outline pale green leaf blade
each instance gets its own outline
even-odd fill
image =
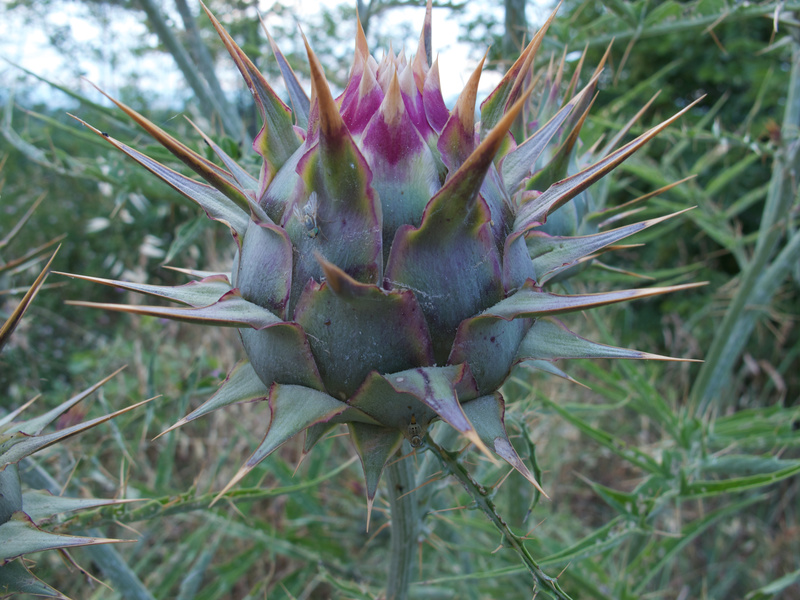
[[[58,548],[65,548],[98,544],[126,542],[122,540],[65,535],[46,532],[37,528],[26,514],[17,511],[8,522],[0,526],[0,565],[25,554]]]
[[[14,560],[4,565],[0,566],[0,593],[17,593],[28,594],[39,597],[55,598],[61,600],[70,600],[65,596],[30,573],[21,560]]]
[[[517,355],[517,360],[539,359],[548,361],[575,358],[642,359],[672,361],[688,360],[686,359],[672,358],[640,351],[611,346],[590,341],[572,332],[556,319],[550,318],[539,318],[530,329],[520,345]]]
[[[232,290],[230,283],[225,275],[214,275],[179,286],[162,286],[114,280],[68,273],[56,272],[58,274],[73,278],[132,291],[166,299],[171,301],[178,302],[197,308],[211,305],[217,302],[226,294]]]
[[[283,322],[268,310],[245,300],[240,296],[237,290],[233,290],[225,295],[217,302],[208,306],[184,308],[97,303],[77,301],[68,301],[67,304],[78,306],[157,317],[202,324],[232,327],[239,327],[248,326],[258,330]]]

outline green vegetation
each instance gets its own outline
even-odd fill
[[[28,457],[18,464],[23,489],[45,489],[74,498],[142,499],[138,502],[79,511],[48,522],[47,531],[137,541],[69,550],[76,563],[115,590],[94,583],[56,552],[29,554],[25,564],[36,575],[71,598],[379,598],[386,588],[386,564],[401,550],[412,564],[409,598],[518,598],[543,597],[622,599],[655,598],[796,598],[800,592],[798,513],[800,485],[800,337],[798,329],[800,243],[797,182],[800,117],[800,45],[793,3],[752,5],[717,2],[587,2],[563,6],[538,54],[538,72],[555,74],[564,52],[563,94],[585,45],[584,84],[614,37],[596,99],[573,152],[570,170],[595,157],[620,130],[628,142],[706,93],[706,99],[587,193],[586,206],[610,208],[621,216],[615,227],[697,206],[688,213],[642,232],[550,289],[567,294],[709,281],[704,287],[572,315],[568,326],[591,340],[704,362],[573,360],[517,368],[502,389],[510,439],[549,497],[545,498],[519,473],[472,450],[440,423],[433,426],[432,441],[383,476],[367,530],[367,499],[362,468],[344,427],[334,429],[305,457],[302,436],[285,444],[211,505],[263,437],[270,413],[267,402],[238,403],[152,440],[210,397],[243,354],[235,331],[67,306],[64,299],[120,303],[138,302],[132,293],[49,276],[0,354],[0,419],[41,392],[29,415],[38,417],[123,365],[128,367],[45,431],[61,430],[159,395],[155,400]],[[52,270],[166,285],[185,283],[186,277],[161,265],[227,272],[233,255],[229,237],[180,196],[60,111],[28,103],[19,91],[17,100],[7,95],[0,145],[0,323],[8,319],[52,252],[46,244],[65,233]],[[114,110],[81,99],[71,113],[176,169],[176,160]],[[257,37],[249,15],[239,18],[211,5],[248,53],[263,59],[270,83],[278,77],[265,40]],[[145,99],[133,95],[121,98],[207,158],[214,156],[186,121],[148,109]],[[416,539],[404,549],[390,539],[391,504],[406,500]],[[199,123],[217,143],[254,173],[259,165],[212,118]],[[351,7],[326,14],[311,41],[313,47],[353,16]],[[257,133],[253,108],[230,103],[246,127],[245,139]],[[487,69],[507,67],[507,49],[496,42]],[[482,33],[497,34],[499,29],[472,23],[469,35],[483,53]],[[38,198],[42,202],[13,240],[8,235]],[[619,206],[693,176],[634,207]],[[401,499],[387,488],[398,484],[419,489]],[[300,53],[286,53],[302,80]],[[378,30],[388,13],[377,11],[369,28]],[[348,66],[325,65],[344,82]],[[632,117],[659,90],[663,91],[636,121]],[[221,44],[206,38],[213,56],[222,55]]]

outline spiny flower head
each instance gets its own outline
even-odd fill
[[[364,467],[370,506],[384,466],[406,438],[414,446],[421,445],[433,420],[445,421],[490,456],[496,454],[539,486],[509,441],[504,424],[505,403],[498,390],[518,362],[573,357],[664,358],[592,343],[567,330],[553,315],[671,291],[679,287],[616,291],[602,294],[563,296],[544,289],[556,276],[604,248],[661,220],[655,219],[584,237],[556,237],[539,232],[549,216],[601,178],[682,114],[673,117],[570,177],[535,186],[539,158],[569,123],[583,118],[597,83],[598,73],[544,123],[528,133],[533,60],[552,16],[480,107],[481,123],[474,119],[481,61],[451,111],[442,99],[438,67],[431,54],[431,5],[429,1],[418,49],[412,59],[389,51],[379,61],[372,57],[359,27],[353,64],[344,92],[334,99],[317,58],[306,41],[312,92],[307,96],[279,49],[272,44],[290,96],[290,110],[210,12],[209,16],[253,95],[264,124],[253,145],[263,162],[258,177],[252,176],[203,134],[221,164],[208,161],[131,109],[116,103],[203,179],[205,183],[181,175],[99,131],[94,130],[230,228],[238,251],[230,273],[186,272],[197,279],[183,286],[166,287],[82,277],[179,302],[183,307],[96,305],[103,308],[238,328],[247,357],[234,368],[216,395],[175,425],[182,425],[232,402],[267,399],[271,413],[264,438],[227,489],[293,435],[305,430],[306,452],[335,424],[345,423]]]

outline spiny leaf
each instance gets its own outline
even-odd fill
[[[18,324],[31,304],[44,283],[49,273],[49,269],[60,247],[60,245],[54,252],[41,272],[6,321],[0,327],[0,351],[6,345],[12,334]]]
[[[315,423],[326,421],[345,410],[348,405],[322,392],[300,386],[273,384],[270,389],[269,405],[270,409],[270,420],[266,434],[261,443],[234,477],[217,496],[214,501],[218,501],[223,495],[272,452],[293,436]]]
[[[536,317],[566,313],[624,301],[638,299],[698,287],[706,284],[706,282],[695,283],[663,287],[646,288],[633,290],[620,290],[602,293],[578,295],[560,295],[544,292],[534,288],[531,282],[513,294],[481,314],[496,316],[507,320],[523,317]]]
[[[205,5],[201,2],[202,7],[229,52],[252,94],[263,121],[263,126],[253,144],[254,149],[264,159],[260,180],[262,191],[266,188],[278,171],[301,144],[299,139],[293,128],[291,112],[269,85],[261,73],[244,53]]]
[[[361,423],[347,423],[351,439],[361,460],[365,478],[368,507],[367,530],[369,530],[369,520],[373,503],[381,475],[388,460],[396,453],[403,441],[403,436],[401,432],[383,427]]]
[[[40,530],[33,523],[28,516],[21,512],[17,512],[9,521],[0,526],[0,567],[22,555],[51,549],[111,543],[131,542],[135,540],[123,540],[75,536],[51,533]]]
[[[523,81],[546,32],[560,7],[560,1],[548,19],[534,36],[529,44],[523,51],[515,62],[509,69],[498,85],[489,95],[480,106],[482,127],[481,138],[485,137],[490,129],[502,120],[510,104],[517,100],[513,91],[522,92],[517,83]]]
[[[262,18],[261,20],[262,27],[266,34],[282,75],[292,103],[293,111],[297,126],[303,129],[307,129],[310,110],[310,103],[309,99],[288,62],[267,30]]]
[[[226,294],[232,290],[229,280],[225,275],[218,274],[205,277],[203,279],[178,286],[161,286],[113,280],[61,272],[54,272],[74,279],[78,279],[113,287],[129,290],[185,304],[194,307],[201,307],[211,305],[218,301]]]
[[[519,456],[510,441],[504,423],[505,406],[502,396],[498,394],[491,394],[463,404],[464,412],[473,424],[479,436],[488,447],[526,478],[539,492],[549,499],[537,480]]]
[[[247,208],[247,196],[230,173],[222,169],[167,133],[141,114],[106,93],[101,89],[93,84],[91,85],[115,104],[176,157],[204,179],[212,186],[241,208]],[[104,136],[110,140],[109,136]]]
[[[92,428],[97,425],[137,408],[156,398],[151,398],[115,412],[74,426],[63,429],[51,434],[28,437],[19,436],[3,443],[0,447],[0,470],[11,464],[16,463],[35,452],[59,442],[62,440]]]
[[[552,360],[575,358],[640,359],[671,361],[685,361],[696,362],[690,359],[673,358],[645,352],[615,347],[590,341],[570,331],[558,320],[546,317],[537,319],[521,343],[517,355],[517,360],[535,359]]]
[[[257,179],[251,175],[232,158],[217,144],[208,136],[189,118],[185,117],[195,130],[203,139],[206,144],[211,148],[220,159],[228,170],[238,186],[245,194],[248,206],[250,205],[250,194],[255,194],[259,188],[259,183]]]
[[[537,160],[573,109],[596,83],[594,78],[585,88],[554,115],[551,119],[529,138],[507,154],[500,163],[500,168],[507,193],[513,194],[525,177],[529,175],[534,167]]]
[[[74,498],[54,495],[45,491],[34,490],[23,493],[23,501],[24,511],[33,522],[39,524],[39,522],[59,514],[94,508],[143,501],[139,499],[109,499],[87,498]]]
[[[56,590],[32,574],[21,560],[14,560],[4,565],[0,566],[0,590],[3,593],[13,593],[28,594],[39,597],[54,598],[60,600],[70,600],[69,598]]]
[[[123,366],[93,385],[47,412],[39,416],[13,425],[3,430],[4,433],[9,434],[20,432],[26,435],[33,436],[38,435],[45,427],[78,403],[90,395],[126,368]]]
[[[210,218],[224,223],[237,232],[241,237],[244,233],[250,217],[237,204],[214,187],[195,181],[178,173],[102,132],[76,117],[73,117],[99,136],[106,138],[110,143],[132,158],[172,187],[199,205]],[[244,205],[249,206],[245,198]]]
[[[578,173],[552,185],[534,200],[524,205],[517,215],[512,236],[523,234],[538,224],[543,223],[546,216],[568,201],[612,170],[645,144],[701,101],[705,97],[701,97],[671,117],[611,154],[589,167]]]
[[[221,326],[236,327],[248,326],[254,329],[262,329],[283,322],[268,310],[243,299],[236,288],[223,296],[216,302],[208,306],[186,308],[99,303],[76,301],[66,301],[67,304],[135,314],[152,316],[182,321]]]
[[[663,217],[648,220],[592,235],[575,237],[565,236],[551,236],[533,231],[526,240],[528,249],[532,260],[538,283],[542,285],[562,271],[571,267],[581,259],[599,250],[645,229],[681,214],[692,209],[686,209]]]

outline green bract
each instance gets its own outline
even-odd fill
[[[533,60],[550,20],[531,42],[480,108],[481,123],[473,122],[481,62],[451,112],[440,92],[438,63],[431,59],[431,6],[429,2],[418,50],[412,59],[389,52],[379,62],[369,54],[363,31],[358,30],[353,66],[344,92],[334,99],[316,56],[307,44],[312,86],[309,99],[280,51],[272,44],[292,102],[289,109],[213,16],[208,14],[252,93],[264,124],[253,145],[263,161],[259,177],[247,173],[205,135],[222,166],[208,161],[129,108],[118,105],[206,181],[202,183],[171,170],[106,134],[93,130],[202,207],[209,216],[230,228],[239,250],[230,274],[214,274],[174,288],[81,277],[178,302],[182,307],[98,305],[102,308],[238,328],[248,358],[234,368],[216,395],[177,424],[181,425],[223,406],[240,401],[268,399],[271,417],[263,440],[228,488],[294,434],[306,430],[306,452],[332,425],[346,423],[363,464],[371,504],[384,465],[405,439],[420,446],[432,421],[440,418],[487,453],[496,453],[538,486],[510,443],[503,423],[504,401],[498,390],[517,362],[572,357],[659,358],[654,355],[595,344],[573,334],[551,316],[674,290],[681,286],[570,296],[553,294],[543,289],[553,278],[610,245],[659,221],[651,220],[583,237],[554,237],[541,232],[548,216],[587,189],[676,119],[683,111],[568,178],[555,177],[565,153],[547,149],[583,120],[596,86],[599,69],[585,88],[554,109],[549,120],[536,128],[530,102]]]

